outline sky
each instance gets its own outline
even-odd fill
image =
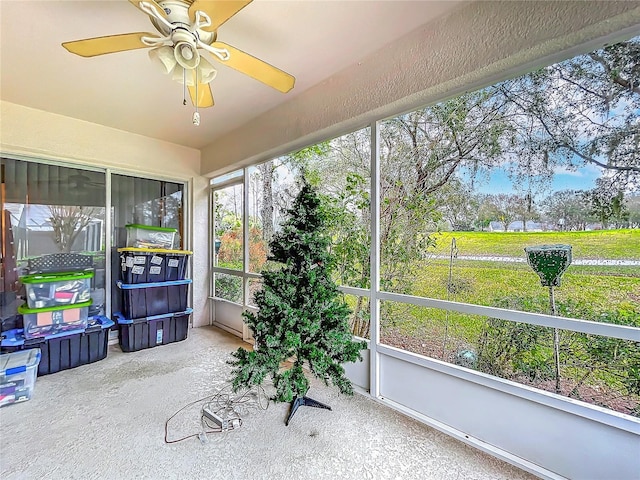
[[[588,190],[594,188],[596,179],[601,176],[601,170],[595,167],[590,166],[580,167],[577,171],[569,171],[563,168],[557,169],[554,174],[550,186],[544,192],[543,196],[546,196],[552,192],[563,190]],[[509,177],[505,169],[501,168],[497,168],[492,171],[490,178],[476,180],[475,184],[476,192],[486,194],[495,194],[499,193],[512,194],[518,193],[514,187],[513,181]]]

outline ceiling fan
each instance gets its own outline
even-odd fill
[[[81,195],[104,191],[105,185],[104,180],[100,181],[98,176],[91,174],[89,175],[81,173],[71,173],[73,174],[58,176],[52,176],[46,179],[37,180],[34,186],[41,190],[60,189],[70,195]],[[103,176],[105,174],[97,174]]]
[[[61,45],[72,53],[85,57],[89,57],[144,48],[152,48],[148,55],[155,61],[161,64],[165,72],[187,87],[192,101],[196,109],[193,120],[194,124],[199,125],[198,108],[213,107],[214,102],[209,83],[215,78],[216,70],[201,53],[207,52],[217,61],[284,93],[294,88],[295,77],[255,57],[217,39],[217,29],[253,0],[128,0],[135,6],[148,15],[158,33],[137,32],[65,42]]]

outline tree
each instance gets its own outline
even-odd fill
[[[518,196],[516,202],[515,207],[515,211],[517,215],[521,220],[523,225],[523,232],[527,232],[527,223],[529,220],[533,220],[538,217],[538,213],[534,205],[532,193],[528,193],[522,196]]]
[[[626,207],[629,213],[629,224],[630,228],[640,228],[640,195],[636,194],[637,195],[630,196],[626,198]]]
[[[476,217],[474,221],[474,226],[482,231],[489,227],[490,224],[493,217],[493,207],[490,199],[490,195],[484,194],[479,194],[477,197],[478,208],[476,213]]]
[[[585,55],[580,55],[497,85],[494,89],[512,104],[512,120],[518,131],[518,140],[514,148],[524,162],[534,162],[552,172],[555,167],[562,166],[574,171],[584,165],[596,166],[606,171],[619,189],[632,186],[640,180],[640,157],[637,153],[640,130],[638,115],[640,105],[640,36],[627,41],[608,46]]]
[[[616,223],[616,228],[629,220],[629,213],[626,208],[624,200],[624,195],[622,191],[612,191],[610,183],[598,179],[596,182],[596,188],[582,193],[583,197],[589,208],[589,213],[596,217],[604,229],[609,228],[609,222],[612,218]]]
[[[624,228],[628,223],[630,215],[624,200],[624,195],[622,191],[618,191],[616,195],[611,199],[611,203],[612,217],[615,220],[616,224],[615,223],[616,228]]]
[[[502,224],[505,232],[507,232],[510,224],[518,215],[518,210],[522,202],[521,198],[519,196],[512,194],[501,194],[488,195],[488,199],[493,209],[493,214],[495,219]]]
[[[64,206],[52,205],[48,207],[50,215],[49,221],[53,229],[55,241],[61,251],[67,253],[71,252],[72,247],[77,237],[84,229],[93,220],[99,209],[93,207],[73,206]]]
[[[294,153],[286,158],[286,164],[295,171],[300,172],[305,171],[307,179],[316,187],[321,195],[327,215],[326,232],[331,239],[330,250],[334,265],[332,266],[333,278],[342,285],[364,288],[369,288],[370,284],[370,184],[370,133],[367,128],[313,146]],[[350,319],[352,333],[360,337],[369,337],[370,307],[366,297],[357,297]]]
[[[478,197],[474,195],[472,190],[469,185],[463,184],[461,180],[455,178],[443,187],[442,196],[442,207],[443,215],[454,231],[467,231],[472,230],[472,226],[477,217],[480,205]]]
[[[366,347],[366,343],[353,341],[348,325],[349,309],[341,299],[341,295],[331,277],[332,260],[328,251],[330,242],[325,232],[327,212],[323,208],[317,191],[305,180],[280,232],[275,234],[270,244],[271,255],[269,259],[281,263],[283,268],[275,271],[263,271],[264,288],[255,294],[255,302],[259,309],[258,313],[246,312],[242,315],[254,334],[256,348],[251,352],[240,347],[233,355],[233,387],[236,391],[241,388],[261,384],[269,374],[276,389],[273,399],[278,402],[293,402],[289,419],[300,405],[323,406],[305,396],[310,386],[303,369],[306,365],[311,372],[327,384],[332,383],[344,394],[353,394],[352,385],[346,377],[342,363],[355,361],[360,358],[360,350]],[[292,360],[293,365],[282,367],[288,360]]]
[[[551,182],[558,169],[574,171],[586,165],[596,166],[618,186],[640,171],[636,145],[638,141],[638,99],[636,78],[640,37],[585,55],[579,56],[523,76],[380,122],[380,272],[382,289],[400,293],[411,293],[415,277],[425,257],[435,245],[435,234],[447,218],[454,229],[467,228],[470,223],[480,230],[486,228],[493,216],[479,196],[477,207],[473,185],[499,169],[504,170],[524,201],[501,212],[504,221],[522,219],[525,229],[527,220],[537,217],[534,201]],[[288,156],[285,161],[293,174],[305,165],[312,180],[333,210],[329,227],[332,238],[332,248],[342,267],[334,271],[342,284],[367,288],[369,284],[369,238],[370,152],[370,129],[363,129],[307,148]],[[574,217],[558,216],[568,230],[585,228],[584,210],[576,209]],[[608,62],[609,77],[606,68],[591,55],[598,55]],[[274,188],[273,196],[276,213],[278,196],[283,194]],[[600,102],[602,91],[611,96],[608,102]],[[469,191],[461,197],[460,185]]]
[[[274,230],[274,215],[273,192],[273,177],[276,167],[275,161],[269,161],[257,166],[260,175],[262,190],[262,206],[260,210],[260,214],[262,227],[262,237],[264,241],[268,243],[272,238]]]
[[[583,230],[585,229],[590,215],[588,209],[583,199],[582,192],[573,190],[561,190],[553,193],[543,200],[542,205],[543,210],[548,220],[555,225],[562,231]]]

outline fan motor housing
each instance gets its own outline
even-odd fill
[[[206,44],[210,45],[215,41],[217,36],[215,32],[208,32],[201,29],[194,31],[191,30],[191,21],[189,15],[189,8],[192,2],[179,0],[156,1],[164,10],[167,15],[167,21],[173,25],[175,29],[182,29],[194,36],[194,40],[198,39]],[[172,30],[169,30],[167,26],[151,16],[150,21],[159,32],[166,36],[172,35]],[[173,45],[176,45],[175,40]]]
[[[200,61],[200,56],[196,44],[196,36],[188,30],[178,26],[172,33],[171,37],[174,44],[174,55],[177,62],[184,68],[190,70],[196,68]]]

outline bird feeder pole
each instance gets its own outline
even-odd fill
[[[571,263],[572,258],[570,245],[540,245],[542,246],[525,247],[525,251],[527,255],[527,260],[532,269],[537,273],[541,281],[541,286],[549,286],[549,302],[551,315],[556,316],[556,309],[554,293],[554,286],[560,286],[561,277]],[[555,389],[557,394],[561,393],[560,382],[561,378],[560,371],[560,357],[559,353],[560,345],[560,336],[558,328],[554,328],[554,358],[556,374],[556,382]]]

